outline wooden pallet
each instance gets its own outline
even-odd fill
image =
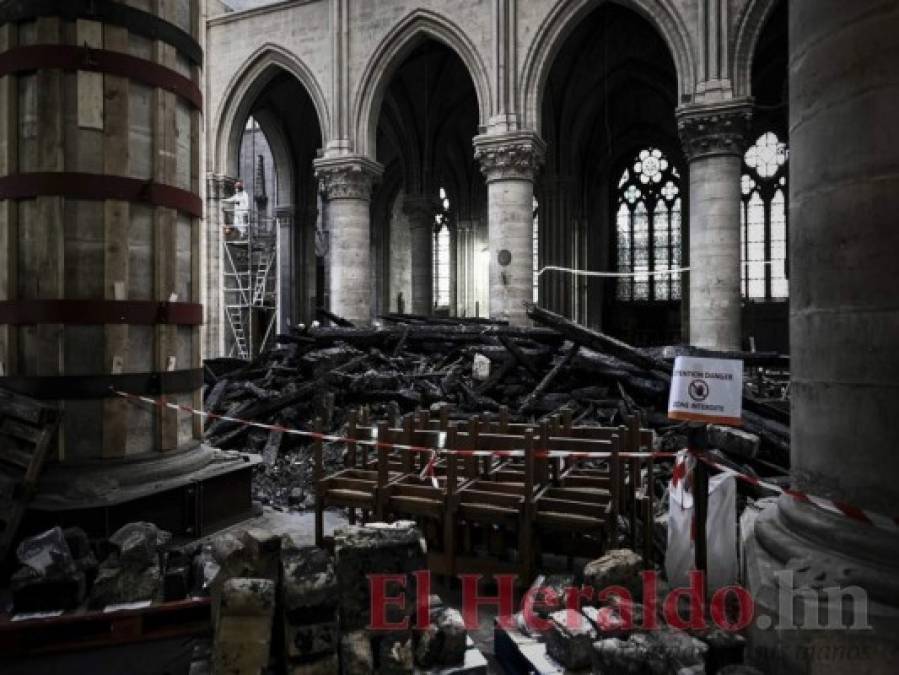
[[[34,491],[51,443],[59,425],[59,412],[39,402],[4,389],[0,389],[0,561],[4,560],[13,544],[21,521]]]

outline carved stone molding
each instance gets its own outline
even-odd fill
[[[545,143],[533,132],[517,132],[505,134],[476,136],[474,140],[475,151],[474,156],[488,182],[507,179],[516,179],[533,180],[543,163],[545,156]]]
[[[207,198],[213,200],[219,200],[227,197],[233,194],[236,179],[221,174],[207,173]]]
[[[365,157],[351,156],[319,159],[315,161],[315,175],[319,182],[319,187],[322,194],[327,200],[344,199],[370,200],[373,187],[383,173],[383,166]]]
[[[744,101],[727,103],[723,105],[681,108],[678,112],[678,130],[685,154],[690,161],[704,156],[725,155],[742,155],[746,148],[750,135],[753,109],[751,103]]]

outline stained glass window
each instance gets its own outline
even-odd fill
[[[433,300],[435,308],[445,308],[450,306],[451,260],[451,237],[449,227],[450,203],[445,188],[439,188],[439,209],[435,216],[433,240]]]
[[[680,267],[681,217],[680,176],[676,168],[658,148],[647,148],[640,152],[633,162],[623,173],[619,181],[616,219],[617,243],[617,271],[634,274],[617,280],[616,298],[623,301],[677,301],[681,298],[680,275],[669,271]]]
[[[742,292],[744,298],[756,301],[785,300],[789,294],[787,271],[787,166],[789,153],[787,145],[772,131],[760,136],[755,143],[745,154],[741,187],[743,204],[741,214],[741,270]]]

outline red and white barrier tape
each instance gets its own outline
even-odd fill
[[[809,494],[802,491],[786,488],[771,482],[766,481],[757,477],[744,474],[717,462],[701,453],[684,450],[679,453],[672,480],[676,486],[679,479],[685,478],[687,472],[686,457],[687,453],[724,474],[732,476],[754,486],[764,488],[779,494],[787,495],[800,502],[809,503],[829,512],[881,529],[893,532],[899,532],[899,516],[891,517],[839,501],[831,500]]]
[[[165,399],[156,399],[113,390],[116,395],[126,399],[175,410],[206,418],[230,422],[246,426],[329,442],[352,443],[378,448],[396,449],[429,455],[429,459],[421,474],[422,480],[429,476],[433,484],[437,485],[435,465],[439,456],[524,458],[524,450],[453,450],[378,441],[373,430],[373,440],[358,439],[273,425],[197,410],[188,406],[172,403]],[[847,503],[814,496],[801,491],[785,488],[750,475],[740,473],[694,451],[693,456],[719,471],[753,485],[767,489],[779,494],[785,494],[797,500],[875,527],[893,532],[899,531],[899,516],[892,517],[870,511]],[[672,479],[675,483],[685,477],[687,469],[684,461],[689,450],[678,453],[664,452],[621,452],[616,454],[621,459],[678,458]],[[606,459],[612,457],[612,452],[536,451],[534,457],[556,459]],[[439,436],[441,446],[445,436]]]
[[[402,450],[415,453],[432,455],[431,461],[436,461],[437,455],[453,455],[461,457],[480,457],[523,458],[525,454],[524,450],[452,450],[441,447],[416,446],[398,443],[384,442],[377,439],[377,429],[372,429],[372,439],[354,438],[290,428],[197,410],[185,405],[173,403],[164,398],[156,399],[113,390],[117,396],[133,401],[183,412],[201,417],[229,422],[245,426],[318,440],[342,443],[353,443],[370,447]],[[543,451],[536,449],[534,456],[541,459],[550,458],[585,459],[608,459],[614,454],[608,451],[582,452],[560,451]],[[627,453],[622,452],[617,455],[623,459],[659,457],[675,457],[674,453],[631,452]],[[445,436],[441,435],[441,445]]]

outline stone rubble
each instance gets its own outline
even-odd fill
[[[171,534],[158,528],[153,523],[136,522],[124,525],[109,538],[111,552],[100,565],[99,571],[90,592],[89,605],[93,608],[100,608],[114,604],[151,600],[161,597],[163,584],[162,559],[163,548],[171,541]]]

